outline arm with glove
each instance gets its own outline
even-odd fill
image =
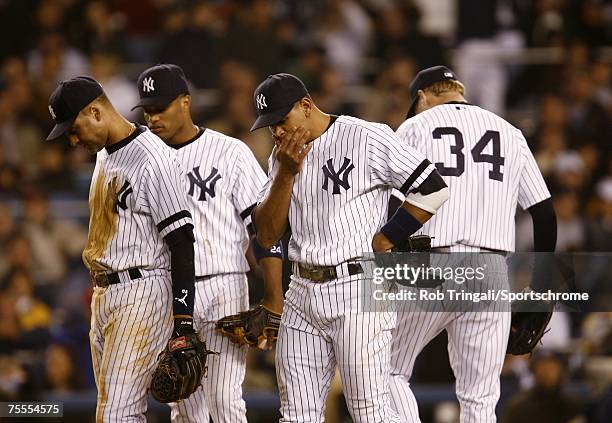
[[[263,350],[271,350],[278,336],[283,305],[282,276],[282,245],[280,241],[270,249],[263,248],[254,237],[251,242],[251,249],[263,273],[264,287],[264,297],[261,303],[252,309],[237,314],[224,317],[217,322],[217,329],[222,335],[226,336],[233,342],[239,345],[246,345]]]
[[[174,327],[171,338],[168,342],[166,349],[160,354],[158,365],[153,374],[151,385],[151,393],[156,400],[163,403],[175,402],[189,397],[199,386],[205,374],[207,355],[213,352],[208,351],[204,342],[200,340],[193,327],[193,316],[195,289],[194,254],[194,242],[193,229],[191,225],[185,225],[169,233],[165,238],[171,253],[171,268],[173,304]]]
[[[556,237],[557,233],[556,216],[550,198],[527,208],[533,219],[535,257],[532,281],[525,291],[543,291],[554,287],[548,286],[552,280],[551,273],[554,267],[554,253],[556,246]],[[517,301],[512,304],[512,313],[511,326],[507,349],[507,354],[520,355],[531,353],[543,336],[551,319],[554,306],[553,302],[533,301]]]

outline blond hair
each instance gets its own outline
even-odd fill
[[[436,96],[438,96],[446,92],[456,92],[465,97],[465,86],[460,82],[456,80],[446,80],[444,81],[437,82],[426,88],[423,90],[430,92]]]

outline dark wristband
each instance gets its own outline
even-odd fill
[[[422,227],[422,224],[416,219],[406,210],[401,205],[388,222],[381,228],[380,232],[382,233],[396,246],[400,244],[407,239],[414,233]]]
[[[270,249],[264,248],[260,245],[256,238],[251,239],[251,245],[253,253],[258,263],[262,259],[268,257],[275,257],[283,260],[282,243],[280,240],[274,245]]]
[[[174,330],[173,332],[174,336],[180,336],[195,332],[194,331],[193,324],[193,317],[188,315],[174,315]]]

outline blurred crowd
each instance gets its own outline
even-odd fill
[[[612,0],[207,0],[0,0],[0,327],[0,400],[36,398],[43,392],[69,392],[94,388],[88,346],[90,283],[80,257],[87,235],[87,195],[94,158],[81,149],[70,149],[66,141],[43,143],[52,123],[46,101],[59,80],[82,74],[94,75],[118,110],[131,120],[142,121],[141,113],[130,110],[137,100],[136,76],[149,65],[166,62],[181,65],[190,81],[195,115],[201,124],[244,140],[265,170],[273,142],[266,131],[248,132],[254,118],[252,93],[259,81],[272,72],[290,72],[302,77],[321,110],[383,122],[396,129],[403,120],[409,104],[408,84],[421,68],[442,63],[452,66],[466,86],[469,100],[501,115],[522,129],[551,190],[558,217],[558,251],[612,251],[612,161],[610,144],[612,107]],[[568,418],[542,421],[566,421],[578,415],[611,417],[610,411],[597,406],[610,400],[611,361],[602,359],[612,353],[612,313],[560,315],[557,332],[562,340],[528,365],[524,360],[508,362],[504,384],[522,392],[508,402],[504,422],[527,421],[524,410],[548,407],[535,400],[548,392],[553,403],[564,395],[559,388],[569,380],[589,381],[592,394],[586,402],[564,397]],[[275,389],[270,355],[254,357],[247,373],[246,389]],[[519,212],[517,230],[517,251],[528,251],[532,245],[530,217]]]

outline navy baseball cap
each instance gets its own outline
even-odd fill
[[[419,90],[423,90],[435,83],[450,80],[457,80],[454,72],[448,68],[440,65],[421,70],[416,76],[412,82],[409,89],[412,100],[412,103],[407,115],[406,118],[412,118],[415,114],[416,104],[419,96],[417,94]]]
[[[187,80],[183,71],[179,66],[172,64],[161,64],[148,68],[138,76],[137,84],[140,100],[131,110],[141,107],[146,107],[151,106],[164,108],[181,94],[189,94]]]
[[[47,141],[56,139],[62,136],[71,127],[81,110],[98,97],[104,93],[100,84],[93,78],[86,76],[79,76],[74,78],[60,82],[49,98],[49,102],[48,106],[50,114],[55,122],[55,126],[46,138]]]
[[[267,126],[274,125],[284,118],[291,110],[296,102],[309,94],[304,84],[300,79],[293,75],[285,73],[281,73],[268,76],[256,89],[253,98],[256,110],[258,116],[251,128],[251,131]]]

